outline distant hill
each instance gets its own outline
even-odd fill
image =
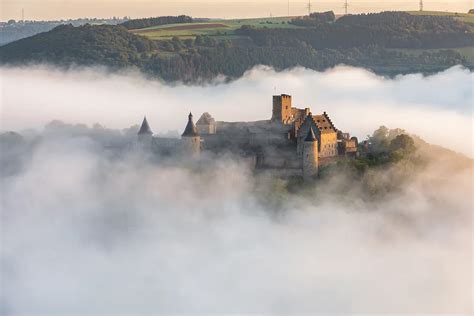
[[[211,79],[218,75],[224,75],[230,78],[237,78],[253,66],[261,64],[271,66],[279,70],[299,66],[320,70],[342,64],[368,68],[378,73],[388,75],[416,72],[430,73],[442,70],[458,64],[474,68],[473,54],[467,54],[474,45],[474,26],[452,17],[415,15],[402,12],[387,12],[376,14],[347,15],[334,20],[334,15],[329,12],[298,18],[278,18],[268,19],[195,21],[186,16],[133,20],[127,25],[130,29],[140,24],[147,27],[140,29],[127,30],[125,26],[87,25],[76,27],[67,25],[0,47],[0,62],[4,64],[17,64],[40,62],[64,66],[75,65],[104,65],[116,69],[134,66],[146,73],[171,81],[179,80],[189,82],[205,79]],[[176,22],[175,17],[182,23],[164,25],[159,23]]]
[[[40,33],[49,31],[60,25],[71,24],[74,26],[78,26],[87,24],[98,25],[106,24],[109,25],[114,25],[122,23],[128,19],[126,17],[122,18],[101,19],[95,18],[85,18],[65,20],[41,21],[20,21],[10,20],[6,23],[0,23],[0,46],[17,40],[35,35]]]
[[[60,65],[69,65],[73,64],[84,65],[92,65],[97,64],[116,67],[125,67],[139,64],[143,53],[150,53],[157,47],[156,43],[146,38],[131,34],[125,27],[108,25],[87,25],[75,27],[71,25],[61,25],[48,32],[41,33],[31,37],[13,42],[4,46],[0,47],[0,58],[3,63],[9,63],[13,64],[39,62],[52,63]]]

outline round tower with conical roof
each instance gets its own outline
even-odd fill
[[[142,123],[137,135],[138,141],[138,143],[141,148],[145,148],[147,149],[152,147],[152,143],[153,133],[151,129],[145,116]]]
[[[305,181],[309,181],[315,178],[318,174],[319,161],[318,148],[318,141],[315,135],[312,127],[310,127],[306,136],[303,143],[303,177]]]
[[[184,131],[182,135],[182,141],[184,153],[193,156],[199,156],[201,149],[201,138],[193,121],[193,116],[191,112],[188,117],[188,122]]]
[[[313,128],[317,128],[316,124],[314,122],[312,114],[309,110],[306,113],[306,117],[305,117],[303,122],[299,128],[297,132],[297,155],[301,157],[303,155],[303,151],[304,141],[310,128],[313,127]]]

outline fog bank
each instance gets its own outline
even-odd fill
[[[418,74],[401,76],[389,80],[362,69],[346,67],[337,67],[322,73],[300,68],[278,73],[267,67],[258,67],[246,73],[242,78],[227,84],[211,84],[200,86],[168,85],[144,78],[137,73],[111,74],[95,68],[78,69],[65,72],[45,67],[38,66],[25,68],[0,68],[1,101],[1,130],[17,130],[34,127],[39,128],[55,118],[66,122],[92,124],[98,122],[110,128],[125,128],[141,122],[143,115],[147,116],[154,132],[184,129],[189,110],[199,117],[204,112],[209,112],[218,120],[234,121],[268,119],[271,115],[271,95],[285,93],[293,95],[294,104],[299,107],[311,107],[314,113],[327,111],[337,127],[362,139],[380,125],[403,128],[431,142],[473,157],[473,73],[458,67],[427,77]]]
[[[119,158],[107,155],[92,137],[52,137],[44,135],[42,140],[26,147],[30,153],[17,171],[2,178],[1,222],[2,226],[0,311],[7,315],[26,314],[89,314],[93,315],[116,314],[128,315],[166,313],[260,312],[275,313],[471,313],[472,241],[472,164],[467,168],[452,158],[441,163],[434,160],[425,168],[413,174],[401,188],[384,197],[372,200],[357,193],[360,182],[354,182],[350,192],[340,190],[337,181],[306,188],[299,195],[279,192],[279,181],[253,175],[243,164],[228,158],[218,159],[199,171],[184,165],[166,165],[149,162],[134,154]],[[403,168],[380,172],[375,179],[394,178]]]
[[[403,161],[368,171],[363,178],[339,171],[311,185],[299,185],[290,194],[289,181],[255,173],[239,159],[227,156],[206,158],[199,164],[170,161],[160,157],[150,161],[142,152],[112,149],[103,144],[128,142],[135,133],[117,131],[139,123],[146,113],[154,133],[184,128],[189,110],[198,115],[207,110],[218,120],[249,120],[270,118],[272,93],[292,93],[296,106],[311,106],[314,112],[328,111],[336,126],[361,138],[383,124],[406,129],[431,142],[472,155],[472,73],[457,67],[433,76],[409,75],[387,80],[360,69],[341,67],[322,73],[301,69],[277,73],[267,68],[256,68],[235,82],[200,86],[166,85],[135,74],[112,74],[96,69],[80,69],[66,72],[42,67],[1,69],[1,129],[21,131],[0,136],[0,315],[138,315],[182,313],[391,314],[472,314],[472,293],[473,161],[427,145],[419,149],[422,160],[411,163]],[[78,127],[73,124],[97,122],[111,129]],[[56,118],[71,124],[53,124],[43,130],[44,124]],[[21,130],[34,127],[36,132]]]

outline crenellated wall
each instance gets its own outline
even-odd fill
[[[292,115],[292,100],[291,96],[283,94],[277,96],[273,96],[273,108],[271,121],[280,122],[284,124],[285,124],[289,123]]]

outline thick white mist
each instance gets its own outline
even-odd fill
[[[267,68],[255,68],[237,81],[196,86],[168,85],[132,73],[111,74],[99,69],[78,69],[65,72],[45,67],[24,68],[1,68],[1,130],[17,130],[25,136],[23,140],[13,133],[2,138],[0,174],[0,315],[110,315],[226,313],[347,314],[472,314],[472,219],[473,200],[472,161],[425,145],[428,165],[408,174],[403,164],[369,172],[375,182],[390,183],[408,175],[403,185],[386,194],[371,198],[360,182],[338,177],[289,195],[281,190],[283,181],[255,175],[243,163],[224,157],[206,162],[200,170],[187,163],[149,162],[138,153],[115,155],[101,146],[105,139],[117,139],[118,131],[63,127],[54,132],[51,128],[35,133],[21,130],[41,127],[55,118],[71,124],[99,122],[109,128],[120,129],[139,123],[146,113],[154,133],[184,128],[189,110],[197,116],[207,110],[218,120],[266,120],[271,114],[271,94],[292,93],[296,107],[312,107],[313,112],[327,111],[338,128],[363,138],[380,125],[404,128],[428,141],[472,156],[472,73],[459,67],[431,76],[409,75],[387,80],[361,69],[341,67],[321,73],[299,68],[279,73]]]
[[[305,195],[285,195],[280,206],[274,207],[271,196],[277,194],[271,180],[259,179],[257,183],[249,170],[237,162],[222,158],[198,173],[185,166],[162,166],[131,157],[110,160],[89,137],[46,138],[32,150],[31,157],[18,172],[2,178],[2,239],[0,272],[2,277],[0,301],[3,314],[50,315],[54,314],[127,315],[166,313],[315,313],[378,313],[383,314],[422,313],[467,314],[471,312],[472,289],[471,254],[472,168],[458,167],[458,161],[435,162],[411,179],[405,186],[382,199],[372,201],[357,193],[358,182],[353,183],[354,192],[340,191],[335,183],[328,183],[322,196],[309,186]],[[382,173],[380,179],[393,176],[393,172]]]
[[[1,68],[1,130],[17,130],[34,127],[39,128],[55,118],[66,122],[92,124],[98,122],[110,128],[125,128],[139,123],[146,114],[154,132],[183,129],[190,110],[197,116],[206,111],[211,113],[217,120],[235,121],[268,119],[271,115],[271,95],[285,93],[293,95],[294,105],[301,107],[311,107],[314,112],[328,111],[337,128],[355,135],[362,139],[380,125],[403,128],[423,138],[428,141],[473,157],[473,74],[469,71],[458,67],[427,77],[418,74],[401,76],[391,79],[380,77],[362,69],[346,67],[338,67],[322,73],[300,68],[278,73],[269,68],[258,67],[246,73],[244,77],[228,84],[210,84],[202,86],[166,85],[156,81],[148,80],[137,74],[110,74],[99,69],[78,69],[65,72],[45,67]]]

